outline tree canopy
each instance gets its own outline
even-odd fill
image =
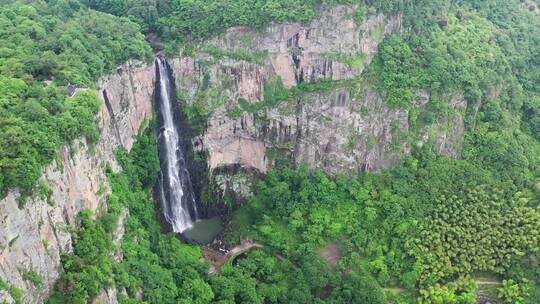
[[[96,93],[91,90],[77,93],[74,97],[68,97],[66,86],[70,84],[91,89],[95,80],[105,72],[110,71],[118,64],[133,58],[146,58],[150,51],[138,26],[126,18],[118,18],[88,9],[78,1],[35,1],[28,3],[18,2],[1,4],[0,19],[0,124],[0,192],[4,194],[9,188],[18,187],[25,194],[30,194],[34,188],[44,166],[49,164],[57,155],[58,146],[80,137],[86,137],[89,143],[95,143],[99,137],[94,120],[100,105]]]

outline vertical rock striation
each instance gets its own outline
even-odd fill
[[[419,142],[411,142],[408,110],[392,109],[387,106],[368,80],[358,81],[353,85],[336,86],[322,92],[306,92],[277,106],[266,107],[256,112],[245,111],[239,118],[230,114],[241,106],[241,101],[252,104],[265,103],[265,86],[279,78],[285,88],[292,88],[303,83],[315,83],[323,81],[344,81],[358,78],[377,52],[379,44],[385,36],[402,31],[401,15],[387,16],[372,13],[359,25],[352,20],[356,6],[339,6],[322,10],[320,18],[308,24],[289,23],[269,26],[264,33],[242,27],[230,28],[224,36],[205,43],[196,55],[174,59],[171,64],[177,85],[186,105],[200,107],[201,103],[211,112],[204,133],[195,140],[195,145],[208,154],[208,166],[215,174],[217,183],[223,192],[232,187],[246,189],[232,184],[231,174],[245,174],[245,171],[264,173],[284,157],[296,165],[305,164],[322,169],[330,175],[363,171],[374,171],[396,165],[402,156],[410,153],[411,145],[432,141],[439,145],[441,153],[452,156],[458,156],[463,131],[462,116],[466,109],[462,97],[451,97],[456,114],[414,133],[421,134]],[[428,95],[424,103],[419,102],[418,107],[421,111],[429,101]],[[241,56],[248,49],[252,57]],[[223,170],[232,166],[235,170]],[[251,180],[239,177],[239,181]]]
[[[0,201],[0,277],[9,284],[23,290],[25,303],[43,303],[60,275],[60,253],[71,251],[71,240],[70,229],[75,228],[77,214],[83,209],[102,210],[106,209],[105,200],[109,190],[104,172],[107,163],[118,169],[112,150],[121,146],[129,150],[142,122],[152,117],[152,99],[155,71],[153,66],[138,62],[131,62],[119,67],[116,72],[100,79],[97,84],[103,103],[97,118],[101,134],[100,141],[91,149],[84,140],[78,140],[70,145],[61,147],[59,160],[44,170],[42,182],[48,185],[52,192],[53,205],[38,198],[29,199],[23,208],[19,208],[17,201],[18,193],[14,191],[9,192],[6,198]],[[24,270],[35,271],[42,279],[43,285],[38,287],[23,279],[20,272]],[[12,301],[6,293],[0,295],[0,301]]]

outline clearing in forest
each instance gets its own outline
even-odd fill
[[[339,262],[340,258],[339,249],[339,247],[337,243],[329,243],[327,246],[319,250],[318,249],[318,254],[323,258],[325,259],[328,264],[331,268],[335,268]]]

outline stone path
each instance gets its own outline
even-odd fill
[[[500,281],[494,280],[480,280],[478,281],[477,281],[479,285],[500,285],[501,283]]]
[[[239,255],[253,248],[264,248],[264,245],[246,238],[241,238],[241,243],[230,250],[225,254],[220,253],[214,250],[206,248],[203,252],[203,255],[206,261],[207,261],[212,265],[208,273],[211,275],[219,274],[219,269],[228,261],[232,260]]]

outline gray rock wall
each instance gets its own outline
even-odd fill
[[[418,131],[418,142],[413,141],[409,129],[409,110],[388,108],[369,81],[359,82],[352,85],[337,87],[326,92],[306,93],[295,99],[256,113],[244,113],[240,118],[231,118],[230,112],[238,107],[240,98],[252,103],[264,102],[264,86],[279,76],[287,89],[304,82],[313,83],[325,80],[348,80],[358,77],[377,53],[378,45],[385,36],[402,30],[401,15],[387,16],[372,14],[361,24],[353,22],[355,7],[339,6],[335,8],[323,10],[320,18],[306,25],[293,23],[270,26],[264,33],[241,27],[229,29],[224,36],[206,43],[196,55],[185,56],[172,60],[173,71],[181,97],[188,104],[201,104],[200,96],[206,96],[205,106],[212,111],[206,130],[194,143],[208,154],[208,164],[211,169],[234,165],[257,169],[261,174],[273,167],[276,155],[286,155],[297,165],[304,163],[332,174],[363,171],[374,171],[396,165],[402,156],[410,153],[411,145],[434,141],[443,155],[458,156],[461,144],[465,104],[461,96],[449,97],[455,109],[455,114]],[[254,54],[266,51],[268,56],[256,62],[234,59],[235,53],[243,50]],[[208,44],[230,53],[219,58],[204,49]],[[419,92],[418,108],[423,111],[429,101],[429,95]]]
[[[71,251],[71,240],[70,229],[75,228],[77,215],[82,209],[105,210],[105,199],[110,190],[104,172],[107,162],[118,170],[113,153],[114,148],[121,146],[130,149],[141,123],[152,116],[152,98],[155,72],[153,64],[149,65],[138,62],[132,62],[118,68],[116,73],[103,77],[97,85],[103,104],[97,119],[101,134],[100,142],[92,149],[88,147],[84,140],[79,140],[68,146],[60,147],[60,160],[46,169],[41,180],[51,188],[54,206],[38,198],[29,199],[23,208],[19,208],[17,202],[18,193],[12,190],[0,203],[0,277],[9,284],[24,291],[24,303],[43,303],[60,275],[60,253]],[[43,284],[38,287],[23,279],[21,273],[24,269],[36,272],[42,278]],[[11,301],[7,293],[0,293],[0,302]],[[104,97],[103,92],[107,95],[107,105]]]
[[[375,171],[397,165],[404,155],[409,155],[412,146],[432,142],[441,154],[453,157],[459,156],[464,132],[463,116],[467,105],[461,95],[447,97],[455,112],[430,124],[410,131],[408,109],[389,109],[368,80],[338,87],[325,92],[306,93],[293,100],[253,113],[245,113],[237,118],[231,118],[231,111],[238,107],[241,98],[252,104],[264,102],[265,85],[279,77],[287,89],[304,82],[313,83],[326,80],[343,81],[358,78],[377,53],[378,45],[386,35],[398,33],[402,30],[401,15],[387,16],[372,13],[359,25],[352,20],[356,7],[339,6],[321,11],[321,17],[309,24],[282,24],[269,26],[263,33],[242,27],[230,28],[224,36],[205,43],[196,55],[179,57],[171,61],[179,95],[186,105],[204,106],[211,114],[203,134],[194,140],[194,146],[208,154],[208,166],[214,174],[214,180],[223,193],[232,191],[233,197],[247,197],[246,188],[235,184],[235,180],[246,180],[245,175],[254,172],[264,173],[284,158],[296,165],[304,164],[321,169],[332,176],[339,173],[352,174],[362,171]],[[429,107],[429,94],[419,91],[417,106],[420,113]],[[238,60],[238,53],[247,51],[254,55],[267,52],[267,56],[256,60]],[[244,172],[233,170],[243,178],[229,177],[231,170],[216,170],[232,166],[245,168]],[[208,45],[222,51],[222,56],[213,55]]]

